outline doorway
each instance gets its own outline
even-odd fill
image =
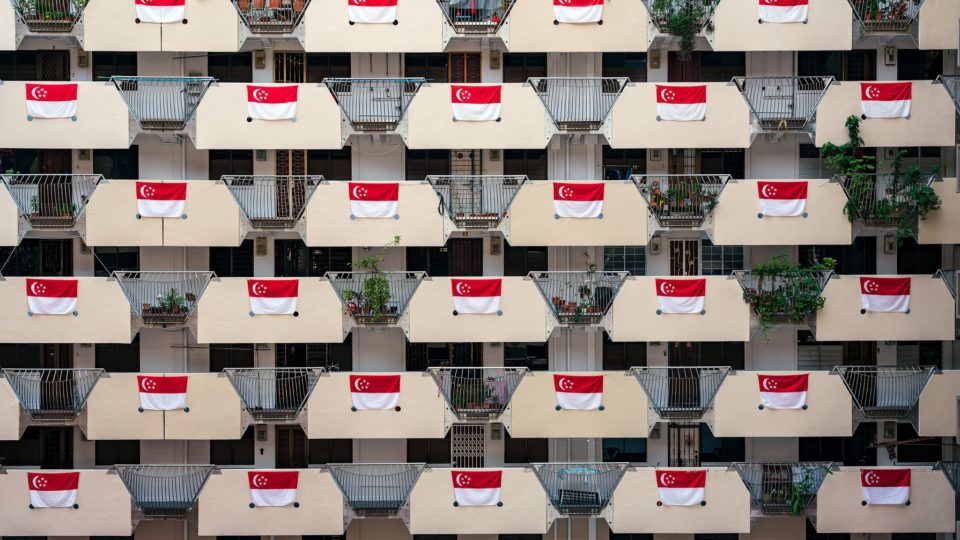
[[[699,240],[671,240],[669,244],[670,254],[670,276],[695,276],[699,274],[699,266],[700,244]]]

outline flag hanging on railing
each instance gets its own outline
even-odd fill
[[[553,0],[555,20],[560,23],[582,24],[585,23],[596,23],[602,21],[603,4],[603,0]]]
[[[903,505],[909,503],[911,480],[911,468],[897,468],[895,469],[862,469],[860,474],[864,500],[868,505]]]
[[[66,315],[74,313],[77,309],[78,279],[36,279],[26,278],[26,290],[28,309],[31,314],[48,315]]]
[[[760,213],[765,216],[774,217],[791,217],[802,216],[805,211],[805,206],[807,199],[808,185],[807,181],[784,181],[780,182],[758,181],[757,186],[760,204]]]
[[[699,505],[704,501],[705,495],[706,470],[659,470],[655,471],[660,503],[664,506],[692,506]]]
[[[679,314],[699,314],[703,312],[705,307],[706,279],[655,279],[655,284],[660,313]]]
[[[497,314],[501,309],[502,285],[502,279],[459,279],[453,278],[451,282],[452,294],[454,309],[458,314]]]
[[[862,113],[868,118],[906,118],[910,116],[912,100],[912,82],[893,82],[889,83],[869,82],[862,82],[861,87],[861,93]]]
[[[604,381],[603,375],[576,375],[554,374],[554,383],[557,403],[560,408],[566,410],[595,410],[600,408],[602,404]]]
[[[555,213],[558,218],[601,218],[604,201],[605,184],[601,182],[595,183],[585,183],[579,182],[575,183],[553,182],[553,194]]]
[[[353,408],[357,410],[384,410],[395,409],[399,404],[401,375],[350,375],[349,381]]]
[[[27,116],[34,118],[52,119],[57,118],[71,118],[77,115],[78,91],[78,84],[37,84],[25,83]]]
[[[36,473],[28,472],[27,476],[30,498],[30,504],[35,508],[71,508],[76,504],[80,472],[54,473]]]
[[[188,407],[186,401],[188,376],[137,376],[141,409],[146,410],[153,410],[166,411],[184,409]]]
[[[860,282],[862,309],[868,312],[905,312],[909,311],[911,283],[911,277],[860,277]]]
[[[252,503],[257,507],[281,507],[291,505],[296,501],[298,487],[299,471],[248,471],[248,480]]]
[[[184,215],[187,192],[187,182],[146,182],[136,181],[136,189],[138,213],[140,217],[153,218],[179,218]]]
[[[454,121],[495,121],[499,119],[501,114],[501,85],[451,85],[451,101]]]
[[[399,182],[349,182],[348,185],[352,216],[358,218],[394,218],[397,214],[399,195]]]
[[[295,119],[298,101],[298,85],[282,86],[265,86],[247,85],[248,116],[252,119],[269,120],[286,120]]]
[[[393,24],[397,19],[397,6],[398,0],[347,0],[349,21],[352,23],[375,24]]]
[[[251,312],[256,315],[293,315],[297,310],[299,279],[247,279],[250,308]]]
[[[763,22],[772,23],[805,23],[808,19],[809,0],[759,0],[759,20]]]
[[[801,409],[806,405],[809,374],[774,375],[758,374],[758,380],[761,404],[766,408],[773,409]]]
[[[672,85],[656,85],[658,119],[662,121],[704,121],[707,107],[707,85],[680,86]]]
[[[451,470],[451,474],[454,491],[455,499],[458,506],[494,506],[500,503],[502,482],[502,470]]]
[[[134,0],[136,8],[137,18],[141,23],[181,23],[185,17],[185,0]]]

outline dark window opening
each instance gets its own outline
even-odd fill
[[[275,276],[280,277],[321,277],[327,272],[351,271],[352,249],[348,247],[327,248],[307,247],[302,240],[296,240],[275,240],[274,250],[275,254]]]
[[[619,462],[642,463],[647,461],[647,443],[646,439],[638,438],[602,438],[602,457],[604,462]]]
[[[531,371],[545,371],[549,369],[549,343],[504,343],[504,367],[525,367]]]
[[[516,175],[525,175],[532,180],[546,180],[548,176],[548,170],[547,151],[543,149],[520,150],[512,149],[508,149],[503,151],[504,160],[503,164],[504,174],[509,176]]]
[[[441,439],[421,439],[415,438],[407,439],[406,446],[406,462],[411,463],[444,464],[451,464],[451,439],[449,434]]]
[[[218,82],[237,83],[248,83],[252,82],[252,53],[248,52],[239,52],[237,53],[210,53],[207,55],[208,67],[207,71],[209,76],[215,78]]]
[[[309,442],[309,464],[314,465],[325,465],[331,463],[353,463],[353,441],[350,439],[311,439]]]
[[[93,252],[95,256],[94,259],[94,275],[98,277],[108,277],[115,271],[140,271],[139,247],[133,246],[127,247],[95,247]]]
[[[45,427],[29,426],[19,440],[7,441],[0,441],[0,465],[7,467],[39,467],[43,469],[73,469],[73,427]]]
[[[504,242],[504,276],[526,276],[531,272],[543,272],[548,270],[548,248],[545,246],[511,246],[508,242]]]
[[[73,275],[73,261],[72,240],[68,239],[55,240],[51,239],[23,239],[18,247],[0,247],[0,264],[6,263],[0,270],[0,274],[6,276],[29,277],[68,277]]]
[[[449,240],[444,247],[410,247],[406,248],[407,271],[422,271],[433,277],[450,276],[478,276],[483,275],[483,239],[471,239],[455,238]]]
[[[877,50],[855,50],[853,51],[799,51],[797,58],[797,76],[832,76],[839,81],[867,81],[876,80]]]
[[[97,81],[108,79],[112,76],[137,76],[137,52],[92,52],[93,81]]]
[[[334,371],[352,371],[352,336],[348,335],[342,343],[313,343],[275,344],[276,367],[320,367]]]
[[[246,176],[253,175],[253,150],[208,150],[208,167],[209,179],[214,180],[218,180],[223,176]]]
[[[210,270],[216,273],[217,277],[252,277],[254,273],[254,251],[253,240],[248,239],[243,241],[239,247],[209,247],[209,258]]]
[[[801,266],[810,266],[827,258],[832,258],[837,261],[834,271],[838,274],[859,275],[876,273],[876,237],[857,237],[852,245],[836,246],[799,246],[799,261]]]
[[[613,52],[604,52],[602,55],[602,77],[627,77],[632,82],[647,82],[647,53],[643,52],[615,53]]]
[[[307,174],[323,176],[325,179],[344,180],[348,180],[352,179],[352,160],[351,153],[352,147],[348,147],[338,150],[307,150]]]
[[[210,463],[215,465],[230,466],[254,465],[255,460],[254,437],[254,429],[251,425],[246,430],[241,438],[237,440],[212,440],[209,442],[210,446]]]
[[[548,446],[549,440],[545,438],[513,438],[507,432],[504,442],[504,463],[509,464],[519,464],[540,463],[549,461],[549,457]]]
[[[119,464],[140,464],[140,440],[99,440],[95,442],[95,466],[111,466]]]
[[[137,334],[130,344],[111,344],[101,343],[95,345],[95,367],[103,369],[109,373],[127,373],[140,372],[140,349],[139,334]]]
[[[406,371],[423,371],[431,367],[481,367],[483,363],[483,343],[415,343],[407,342],[406,353]]]
[[[861,423],[857,428],[852,437],[799,437],[799,461],[826,461],[845,466],[877,466],[877,449],[872,447],[876,440],[877,425],[873,423]]]
[[[255,358],[256,352],[253,344],[211,344],[209,347],[209,368],[210,372],[221,372],[225,368],[250,368],[255,367]]]
[[[543,53],[505,53],[503,56],[503,78],[505,83],[525,83],[531,77],[547,77],[547,54]]]
[[[422,180],[431,175],[447,175],[451,174],[451,154],[449,150],[419,150],[407,149],[405,159],[405,178],[408,180]]]
[[[628,180],[634,175],[641,175],[646,174],[647,167],[646,158],[646,149],[614,149],[604,144],[602,151],[603,167],[605,180]]]
[[[139,149],[137,144],[125,149],[97,149],[93,150],[93,173],[102,175],[106,179],[119,179],[130,180],[139,179]]]
[[[626,371],[633,367],[642,367],[647,365],[647,342],[617,342],[611,341],[609,335],[604,331],[602,346],[602,369],[605,371]]]

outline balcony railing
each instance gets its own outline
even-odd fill
[[[112,276],[117,280],[133,311],[144,324],[154,324],[163,326],[184,324],[192,314],[207,285],[216,275],[212,272],[176,271],[115,271]]]
[[[359,325],[383,325],[396,324],[405,312],[410,300],[422,281],[427,275],[423,272],[397,272],[328,272],[324,275],[330,282],[341,301],[347,314]]]
[[[673,29],[673,21],[680,19],[685,20],[691,20],[698,32],[702,31],[711,20],[714,11],[720,0],[642,0],[648,11],[652,22],[659,32],[663,34],[671,34]]]
[[[216,81],[210,77],[158,77],[136,76],[111,76],[110,80],[116,87],[138,125],[145,130],[168,131],[183,131],[192,118],[199,104],[210,85]]]
[[[276,34],[291,33],[301,21],[305,10],[309,4],[310,0],[232,0],[246,26],[255,34]]]
[[[528,83],[533,87],[557,129],[564,131],[596,131],[600,129],[630,79],[623,77],[544,77],[528,79]]]
[[[839,375],[854,401],[855,405],[863,417],[870,419],[891,420],[909,419],[916,411],[920,395],[934,374],[935,368],[928,366],[901,367],[853,366],[835,366],[832,372]]]
[[[823,463],[807,462],[743,462],[733,464],[733,468],[737,471],[750,493],[753,506],[764,516],[792,516],[801,517],[806,516],[826,475],[831,474],[832,464],[828,462]]]
[[[502,414],[527,371],[527,368],[471,367],[431,367],[429,372],[443,395],[448,406],[459,420],[494,420]]]
[[[551,271],[549,272],[532,272],[527,276],[535,283],[545,300],[551,307],[559,323],[567,325],[584,325],[599,324],[609,309],[630,272],[592,271]]]
[[[68,229],[73,227],[103,176],[96,174],[2,174],[0,178],[16,203],[19,213],[35,229],[45,228]]]
[[[243,402],[245,409],[255,422],[293,422],[298,418],[323,371],[323,368],[306,368],[293,367],[289,368],[225,368],[223,372]]]
[[[681,174],[679,175],[638,175],[632,177],[659,226],[668,229],[695,229],[701,227],[718,203],[719,197],[724,187],[731,179],[730,175],[713,175]]]
[[[892,228],[898,227],[902,216],[907,215],[913,205],[917,204],[910,191],[916,186],[923,185],[930,186],[936,179],[936,175],[930,174],[913,175],[908,173],[898,175],[890,174],[866,174],[858,173],[849,175],[838,175],[834,178],[840,183],[856,212],[855,218],[859,218],[867,227]],[[912,230],[916,231],[915,223]]]
[[[937,77],[937,82],[941,83],[950,96],[959,114],[960,112],[960,76],[954,75],[941,75]]]
[[[220,178],[226,185],[252,226],[257,229],[291,229],[299,222],[311,197],[324,176],[225,176]]]
[[[631,371],[646,392],[650,405],[662,420],[696,420],[702,418],[703,414],[712,407],[713,400],[723,381],[731,370],[729,367],[632,367]]]
[[[627,463],[531,463],[556,512],[564,516],[599,516],[607,506],[628,465]]]
[[[833,81],[834,77],[811,77],[736,77],[732,80],[747,102],[755,119],[763,130],[779,131],[802,130],[815,117],[817,107]]]
[[[937,464],[936,468],[942,470],[953,488],[956,494],[960,496],[960,462],[956,461],[942,461]]]
[[[475,230],[480,229],[485,230],[496,229],[506,215],[514,198],[527,179],[525,175],[504,176],[488,175],[444,176],[431,175],[426,178],[441,198],[445,209],[458,228]]]
[[[334,480],[343,494],[354,514],[359,517],[395,517],[406,504],[412,489],[426,465],[415,463],[403,463],[401,464],[331,464],[327,466]]]
[[[35,423],[70,423],[78,416],[91,392],[101,377],[105,376],[104,370],[99,368],[55,369],[14,369],[4,368],[0,373],[6,378],[16,395],[21,406]]]
[[[823,291],[832,276],[832,272],[803,269],[799,270],[774,274],[760,274],[749,271],[735,271],[734,275],[743,290],[744,299],[765,321],[781,324],[797,324],[806,322],[811,309],[818,305]]]
[[[17,13],[19,18],[31,32],[42,33],[66,33],[71,31],[80,18],[88,0],[13,0],[13,6]]]
[[[212,465],[115,465],[113,471],[119,475],[135,504],[145,519],[183,519],[194,508],[198,496],[209,477],[217,468]]]
[[[923,0],[849,0],[852,9],[864,32],[869,33],[904,33],[909,31],[913,22],[918,19]]]
[[[426,79],[422,78],[382,79],[367,79],[325,78],[322,83],[328,88],[345,117],[355,131],[362,132],[382,132],[395,130],[403,118],[410,103]]]
[[[457,34],[474,35],[495,34],[506,19],[516,0],[488,0],[484,1],[470,0],[437,0],[447,22]]]

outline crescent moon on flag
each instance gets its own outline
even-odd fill
[[[868,86],[865,92],[868,98],[870,98],[874,99],[878,97],[880,93],[877,90],[875,86]]]
[[[40,489],[39,480],[40,482],[41,476],[37,475],[39,476],[34,476],[31,482],[34,488],[39,489]]]
[[[462,102],[464,101],[461,94],[462,94],[463,90],[462,88],[460,89],[458,89],[455,94],[458,101]]]
[[[878,288],[876,282],[872,280],[868,280],[864,282],[864,288],[866,292],[870,293],[875,292]]]
[[[39,86],[35,86],[31,91],[31,96],[36,100],[37,100],[41,99],[39,95],[38,96],[38,91],[42,88]]]
[[[254,486],[261,487],[267,484],[265,481],[262,485],[260,482],[261,475],[256,473],[253,477],[252,482]]]
[[[251,287],[251,291],[254,297],[255,296],[262,296],[259,292],[261,284],[260,282],[254,282]]]
[[[256,101],[259,102],[263,102],[264,100],[267,96],[267,92],[262,89],[258,89],[253,92],[253,96]]]
[[[669,283],[665,281],[661,283],[660,288],[660,292],[664,295],[668,295],[669,293],[666,289]]]
[[[670,101],[672,100],[667,97],[666,93],[669,89],[665,87],[661,89],[660,94],[662,100],[665,101]]]
[[[361,378],[356,378],[354,382],[354,387],[358,392],[362,391],[362,389],[359,384],[364,380]]]
[[[558,384],[562,390],[567,390],[572,389],[573,385],[569,379],[565,378],[561,378],[558,382]]]
[[[874,485],[879,481],[879,477],[876,473],[871,471],[864,475],[864,480],[867,485]]]
[[[769,198],[774,194],[769,191],[774,187],[770,184],[765,184],[762,190],[764,196]]]
[[[665,485],[672,485],[673,483],[672,475],[668,473],[663,473],[660,478],[661,479],[661,483]]]
[[[466,283],[462,281],[458,283],[457,283],[456,287],[457,293],[462,295],[466,294],[463,288],[465,284]]]
[[[151,197],[147,194],[147,191],[148,185],[145,184],[141,186],[140,190],[140,194],[142,198],[147,199]]]
[[[37,291],[38,282],[32,282],[30,286],[31,293],[34,295],[38,295],[39,294]]]
[[[765,378],[763,381],[762,385],[764,389],[765,390],[769,391],[773,389],[770,383],[773,381],[769,378]]]
[[[353,187],[353,191],[352,193],[355,198],[360,199],[358,198],[363,198],[359,193],[360,185],[356,185]]]
[[[457,485],[463,487],[465,484],[462,477],[466,476],[462,473],[457,475],[456,480]]]

